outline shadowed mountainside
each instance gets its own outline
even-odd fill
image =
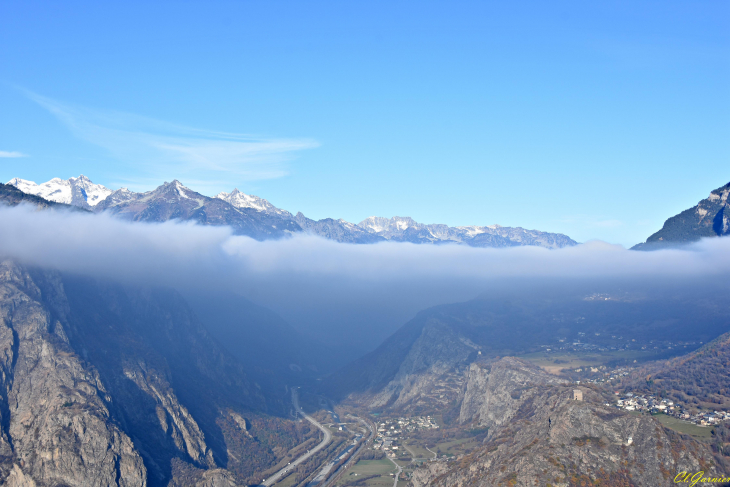
[[[311,433],[309,429],[270,415],[288,412],[285,391],[278,397],[265,397],[244,371],[242,366],[216,343],[179,295],[168,289],[137,288],[28,268],[6,260],[0,266],[0,348],[2,352],[0,394],[1,433],[0,438],[0,472],[9,485],[26,485],[31,479],[41,485],[83,485],[86,479],[97,479],[98,485],[167,485],[184,464],[198,472],[199,481],[215,481],[221,486],[249,482],[278,462],[284,453]]]

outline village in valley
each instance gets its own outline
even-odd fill
[[[408,433],[426,429],[438,429],[439,427],[431,416],[415,416],[413,417],[403,417],[388,419],[377,424],[377,435],[373,445],[373,449],[385,451],[389,456],[396,457],[399,449],[403,450],[402,445],[402,436]]]
[[[713,426],[725,421],[730,420],[730,412],[726,411],[701,411],[694,414],[690,413],[685,407],[670,400],[658,398],[652,395],[635,394],[630,392],[622,395],[618,392],[614,393],[621,397],[616,400],[615,407],[629,411],[645,412],[653,414],[665,414],[690,423],[701,426]]]

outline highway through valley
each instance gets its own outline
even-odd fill
[[[307,461],[310,457],[324,448],[331,440],[331,432],[313,418],[304,412],[299,405],[297,392],[298,388],[292,388],[292,402],[296,411],[303,417],[322,431],[324,435],[324,439],[315,447],[292,462],[270,477],[264,480],[262,485],[269,487],[273,485],[288,474],[300,464]]]
[[[342,465],[330,476],[328,481],[320,487],[330,487],[335,482],[339,474],[350,467],[357,458],[357,454],[362,450],[375,435],[375,431],[370,423],[353,415],[347,415],[356,420],[365,426],[369,433],[368,437],[360,440],[355,439],[355,445],[357,445],[357,449],[343,465]]]

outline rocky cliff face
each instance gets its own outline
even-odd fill
[[[51,313],[45,304],[43,292],[26,271],[9,261],[0,264],[0,343],[2,353],[2,436],[0,440],[2,455],[2,471],[6,485],[97,485],[146,486],[146,468],[132,441],[111,418],[110,408],[111,398],[98,373],[73,352],[63,322],[64,316]]]
[[[482,427],[489,427],[500,426],[510,419],[533,394],[540,391],[542,387],[549,385],[559,385],[566,384],[566,380],[547,373],[541,369],[526,361],[510,357],[505,358],[491,363],[472,363],[466,373],[465,388],[461,404],[459,418],[460,423],[473,422]]]
[[[127,486],[188,485],[224,486],[249,482],[274,464],[307,433],[280,419],[261,414],[267,411],[285,411],[284,398],[266,400],[234,359],[224,352],[202,327],[180,296],[170,290],[137,288],[26,268],[6,260],[0,266],[0,483],[7,485]],[[230,418],[234,415],[254,424],[251,429],[239,427]]]
[[[432,407],[434,402],[444,405],[454,398],[454,394],[462,382],[453,376],[458,374],[459,366],[465,363],[478,347],[467,339],[456,334],[447,326],[435,320],[431,320],[424,326],[420,335],[410,348],[395,376],[386,387],[367,401],[368,408],[378,409],[386,406],[399,410],[412,411],[427,403]],[[433,398],[430,393],[438,383],[445,391],[444,397]]]
[[[668,219],[660,230],[649,237],[646,241],[633,247],[634,250],[650,250],[675,246],[699,240],[704,237],[724,236],[730,234],[730,208],[728,204],[728,197],[730,193],[730,183],[729,183],[711,192],[708,198],[701,201],[695,206],[684,211]]]
[[[583,401],[572,400],[574,385],[563,385],[517,359],[506,358],[491,365],[491,369],[473,365],[468,372],[467,392],[462,405],[462,420],[473,419],[491,428],[483,446],[468,455],[452,460],[444,459],[427,463],[415,471],[412,481],[413,487],[490,485],[527,486],[539,485],[574,486],[620,485],[625,486],[672,485],[674,476],[681,471],[723,473],[721,464],[717,462],[708,446],[665,428],[649,416],[637,416],[604,406],[605,398],[599,390],[582,387]]]

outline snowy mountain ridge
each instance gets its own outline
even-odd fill
[[[503,227],[499,225],[450,227],[443,224],[421,224],[408,217],[396,217],[388,219],[381,217],[368,217],[357,226],[374,235],[381,236],[387,240],[417,243],[461,243],[477,247],[505,247],[527,245],[535,245],[548,248],[559,248],[576,245],[575,241],[564,235],[533,230],[527,230],[520,227]]]
[[[18,178],[11,179],[7,184],[14,186],[25,193],[41,197],[47,200],[59,203],[69,204],[86,208],[94,207],[112,193],[113,191],[99,184],[95,184],[83,174],[76,178],[72,177],[67,180],[63,180],[59,178],[54,178],[42,184],[36,184],[35,182]]]
[[[285,210],[279,209],[266,200],[254,195],[249,195],[241,192],[236,188],[230,193],[222,192],[216,195],[215,198],[221,199],[238,208],[252,208],[259,211],[274,215],[277,215],[283,218],[294,219],[291,213]]]
[[[168,219],[194,220],[204,224],[233,226],[238,233],[261,239],[274,238],[293,233],[304,232],[340,242],[365,244],[390,241],[426,244],[458,243],[476,247],[505,247],[531,245],[549,248],[560,248],[577,244],[565,235],[513,227],[503,227],[498,225],[453,227],[443,224],[422,224],[409,217],[368,217],[357,225],[341,219],[326,218],[318,221],[312,220],[299,213],[295,216],[260,197],[243,193],[236,188],[230,193],[222,192],[211,198],[191,190],[178,181],[167,182],[152,191],[137,193],[124,188],[113,191],[82,176],[65,180],[56,178],[41,184],[15,177],[7,183],[28,194],[35,195],[54,202],[68,204],[99,212],[108,212],[124,218],[148,221],[164,221]]]

